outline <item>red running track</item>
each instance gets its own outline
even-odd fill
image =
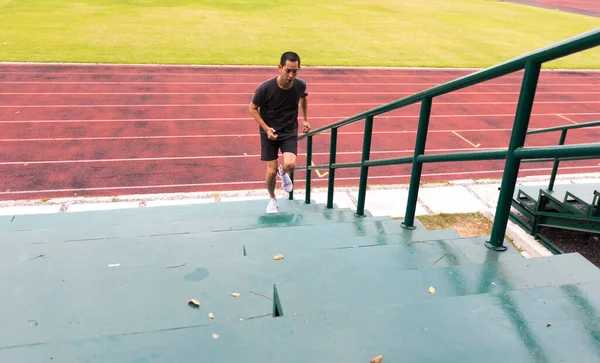
[[[131,194],[264,189],[265,165],[259,158],[258,126],[249,114],[247,106],[257,85],[265,79],[276,75],[276,67],[209,67],[0,64],[0,200],[32,199],[77,196],[107,196]],[[507,148],[518,98],[522,73],[517,73],[434,99],[426,153],[436,153]],[[304,67],[299,75],[308,82],[310,123],[316,128],[472,72],[467,70],[457,70],[318,68]],[[600,120],[600,71],[542,71],[529,130]],[[412,155],[420,105],[413,105],[376,118],[372,148],[372,159]],[[503,161],[425,164],[423,181],[498,178],[502,175]],[[360,161],[363,122],[341,128],[338,143],[338,162]],[[370,168],[369,184],[408,183],[410,176],[410,165]],[[600,172],[597,160],[562,162],[559,173]],[[570,131],[567,144],[600,141],[600,128]],[[329,136],[315,136],[313,160],[317,165],[328,162]],[[548,163],[522,163],[520,175],[549,175],[552,165]],[[359,170],[339,170],[336,175],[336,186],[357,186]],[[526,146],[556,145],[559,133],[528,136]],[[326,186],[326,174],[313,172],[313,186]],[[298,165],[305,165],[305,142],[300,142]],[[297,172],[296,185],[302,189],[304,172]]]
[[[576,13],[593,16],[600,17],[600,3],[596,0],[508,0],[512,2],[534,6],[556,10],[560,10],[568,12]]]

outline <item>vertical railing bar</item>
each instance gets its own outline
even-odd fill
[[[422,99],[418,128],[415,145],[414,156],[411,175],[407,207],[404,220],[401,225],[404,229],[415,229],[414,222],[419,189],[423,163],[418,161],[417,160],[418,156],[424,154],[432,105],[432,97],[426,97]]]
[[[289,200],[293,200],[294,198],[294,190],[292,190],[289,194],[288,198]],[[290,175],[290,180],[291,180],[293,184],[294,180],[294,172],[292,172],[294,171],[290,172],[289,177]]]
[[[560,161],[559,158],[555,158],[555,160],[552,171],[551,176],[548,187],[548,190],[552,191],[554,186],[557,173]],[[564,145],[565,142],[568,129],[563,129],[561,133],[561,136],[559,141],[559,145]]]
[[[497,251],[504,251],[507,249],[504,245],[504,238],[512,204],[512,201],[520,165],[520,159],[516,158],[514,154],[515,150],[524,146],[527,131],[530,119],[541,68],[541,63],[538,62],[528,61],[525,68],[515,119],[510,141],[501,185],[500,192],[490,239],[485,245],[490,249]]]
[[[335,169],[331,166],[336,163],[337,141],[338,128],[331,128],[330,153],[329,167],[328,184],[328,188],[327,201],[326,208],[331,209],[333,208],[334,189]]]
[[[366,119],[363,138],[362,163],[360,176],[358,196],[357,209],[355,216],[360,217],[364,217],[364,209],[366,193],[368,173],[368,166],[363,165],[365,161],[369,160],[372,136],[373,120],[373,116],[367,116]]]
[[[307,137],[307,146],[306,169],[306,181],[305,204],[310,204],[311,198],[311,173],[312,171],[308,169],[312,164],[312,139],[313,135]]]

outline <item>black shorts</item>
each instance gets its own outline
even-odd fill
[[[285,140],[270,140],[266,137],[261,136],[261,161],[270,161],[278,159],[278,150],[281,150],[282,153],[287,152],[297,155],[298,136],[296,136],[284,139]]]

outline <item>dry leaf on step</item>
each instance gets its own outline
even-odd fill
[[[435,294],[436,291],[434,287],[432,286],[430,286],[429,291],[430,294]]]
[[[276,260],[280,260],[284,258],[285,257],[281,254],[277,255],[272,257],[274,258],[272,259]]]
[[[382,360],[384,358],[380,355],[376,357],[371,359],[370,362],[371,363],[380,363]]]
[[[211,311],[208,315],[208,316],[210,319],[214,319],[215,317],[213,313]]]
[[[237,293],[232,293],[233,298],[234,297],[238,297],[242,295],[240,294],[236,292]]]
[[[201,305],[200,304],[196,299],[191,299],[188,301],[188,305],[192,306],[193,307],[197,308]]]

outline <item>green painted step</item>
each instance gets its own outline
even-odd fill
[[[342,222],[352,222],[358,219],[352,210],[322,210],[317,212],[303,212],[268,214],[255,216],[203,219],[156,223],[144,222],[133,224],[98,227],[94,226],[81,225],[77,228],[61,229],[52,229],[48,230],[42,229],[6,232],[0,234],[3,241],[24,243],[54,241],[79,241],[99,239],[110,239],[143,236],[155,236],[181,234],[194,234],[210,232],[214,233],[238,230],[242,231],[246,230],[268,228],[280,228],[296,226],[304,226]],[[383,220],[390,219],[389,217],[377,217],[372,220]],[[369,219],[369,217],[359,219]]]
[[[18,232],[8,232],[1,234],[0,246],[14,243],[43,245],[45,244],[90,242],[96,240],[123,240],[129,238],[149,237],[169,241],[177,236],[189,236],[208,243],[213,243],[224,240],[233,240],[238,241],[254,239],[267,240],[272,240],[281,235],[290,240],[305,241],[311,239],[339,239],[352,236],[379,235],[379,236],[402,233],[407,236],[421,236],[428,231],[419,223],[414,224],[419,227],[413,231],[407,231],[400,226],[402,221],[383,217],[375,217],[355,218],[350,212],[341,212],[346,222],[324,221],[308,226],[306,222],[301,225],[290,226],[279,230],[271,228],[257,228],[250,230],[241,230],[240,225],[236,224],[237,231],[222,230],[223,224],[231,221],[212,220],[204,223],[189,222],[170,222],[142,225],[129,228],[118,227],[114,228],[98,228],[82,234],[80,230],[68,230],[63,233],[59,231],[47,231],[41,230]],[[258,218],[249,217],[242,220],[246,227],[258,225]],[[459,237],[454,230],[443,230],[439,232],[448,238]],[[206,230],[216,225],[220,230],[212,232]],[[318,220],[318,216],[313,216],[313,220]]]
[[[0,216],[0,230],[62,229],[69,228],[76,228],[80,225],[93,226],[107,226],[180,221],[204,219],[216,219],[264,215],[268,200],[249,200],[247,201],[237,201],[188,205],[139,208],[132,208],[113,210],[105,210],[32,215]],[[279,213],[318,212],[325,209],[325,204],[307,204],[294,200],[285,200],[279,200]]]
[[[58,269],[38,274],[30,273],[0,278],[0,291],[4,292],[0,305],[0,325],[15,327],[0,334],[0,342],[9,345],[27,344],[67,334],[69,339],[86,336],[130,333],[151,329],[166,329],[177,325],[210,323],[205,316],[212,311],[221,320],[233,321],[267,313],[272,309],[272,301],[249,292],[253,291],[272,297],[273,285],[278,285],[283,311],[288,314],[338,309],[343,307],[366,311],[383,304],[441,299],[446,297],[512,290],[559,284],[600,280],[599,270],[577,254],[528,259],[490,251],[480,245],[479,262],[483,259],[485,263],[468,263],[473,258],[462,252],[473,245],[472,241],[461,240],[442,243],[452,255],[435,267],[430,256],[418,254],[424,247],[411,251],[412,246],[394,246],[324,251],[311,257],[304,256],[296,260],[292,255],[278,262],[271,259],[240,259],[225,262],[212,258],[198,259],[178,268],[169,269],[162,265],[137,267],[124,264],[118,267],[68,271]],[[201,311],[197,312],[185,305],[191,297],[201,301]],[[32,319],[44,323],[45,327],[31,331],[25,322]],[[436,288],[436,295],[428,294],[430,285]],[[243,294],[238,298],[231,297],[234,292]]]
[[[554,186],[552,191],[547,190],[547,185],[520,186],[516,188],[515,199],[519,190],[522,191],[534,200],[538,201],[540,190],[543,190],[555,200],[560,203],[565,202],[567,195],[567,191],[581,199],[592,201],[593,197],[594,191],[598,189],[599,187],[597,183],[580,183],[576,184],[559,184]],[[573,199],[567,199],[568,201]]]
[[[18,275],[24,273],[41,273],[51,271],[79,271],[84,268],[93,272],[106,268],[110,264],[119,264],[130,267],[145,266],[164,268],[194,261],[204,261],[211,260],[227,262],[242,259],[270,258],[278,253],[290,257],[294,254],[309,255],[331,249],[402,244],[417,241],[450,239],[460,237],[454,230],[429,231],[423,228],[412,230],[403,230],[397,220],[377,220],[359,219],[350,223],[334,223],[325,225],[290,227],[291,232],[283,234],[281,229],[274,228],[243,231],[193,234],[179,234],[167,236],[147,237],[137,237],[67,242],[57,240],[44,243],[4,243],[1,248],[3,252],[0,256],[0,276]],[[412,243],[410,250],[424,253],[424,259],[430,254],[437,255],[436,259],[444,253],[444,248],[430,250],[437,242]],[[476,255],[485,241],[479,238],[468,253]],[[505,255],[516,252],[512,247]]]
[[[299,279],[277,285],[283,311],[289,314],[303,314],[320,311],[334,311],[341,308],[367,311],[381,303],[392,303],[396,304],[414,301],[426,301],[448,297],[508,291],[581,282],[600,281],[600,270],[580,255],[575,254],[528,259],[505,259],[501,262],[488,262],[480,264],[463,264],[442,268],[424,268],[406,271],[399,267],[386,265],[382,270],[377,268],[356,270],[344,269],[338,274],[327,274],[316,280]],[[433,295],[429,290],[431,286],[436,290]]]
[[[54,361],[65,362],[229,362],[250,363],[266,361],[297,363],[314,362],[368,362],[371,358],[381,354],[386,362],[444,362],[479,363],[485,361],[494,363],[565,362],[599,362],[600,342],[598,338],[600,302],[600,282],[591,282],[496,293],[397,304],[364,310],[342,309],[322,313],[304,314],[222,323],[217,319],[211,324],[203,311],[190,311],[189,316],[204,315],[204,319],[189,318],[184,324],[166,327],[150,326],[143,330],[117,329],[128,325],[115,317],[95,322],[95,336],[77,335],[77,327],[71,327],[72,335],[48,335],[47,339],[39,332],[51,329],[44,320],[36,327],[22,328],[16,325],[12,330],[30,334],[27,345],[16,346],[3,339],[0,357],[1,362],[37,362]],[[108,325],[114,333],[107,334],[102,328]]]
[[[571,206],[573,210],[574,214],[580,214],[583,216],[592,216],[592,212],[594,207],[594,202],[598,193],[598,190],[600,190],[600,185],[596,185],[590,188],[591,193],[578,193],[578,191],[571,191],[567,192],[565,196],[566,200],[570,200],[575,201],[585,208],[580,209],[574,206]]]

